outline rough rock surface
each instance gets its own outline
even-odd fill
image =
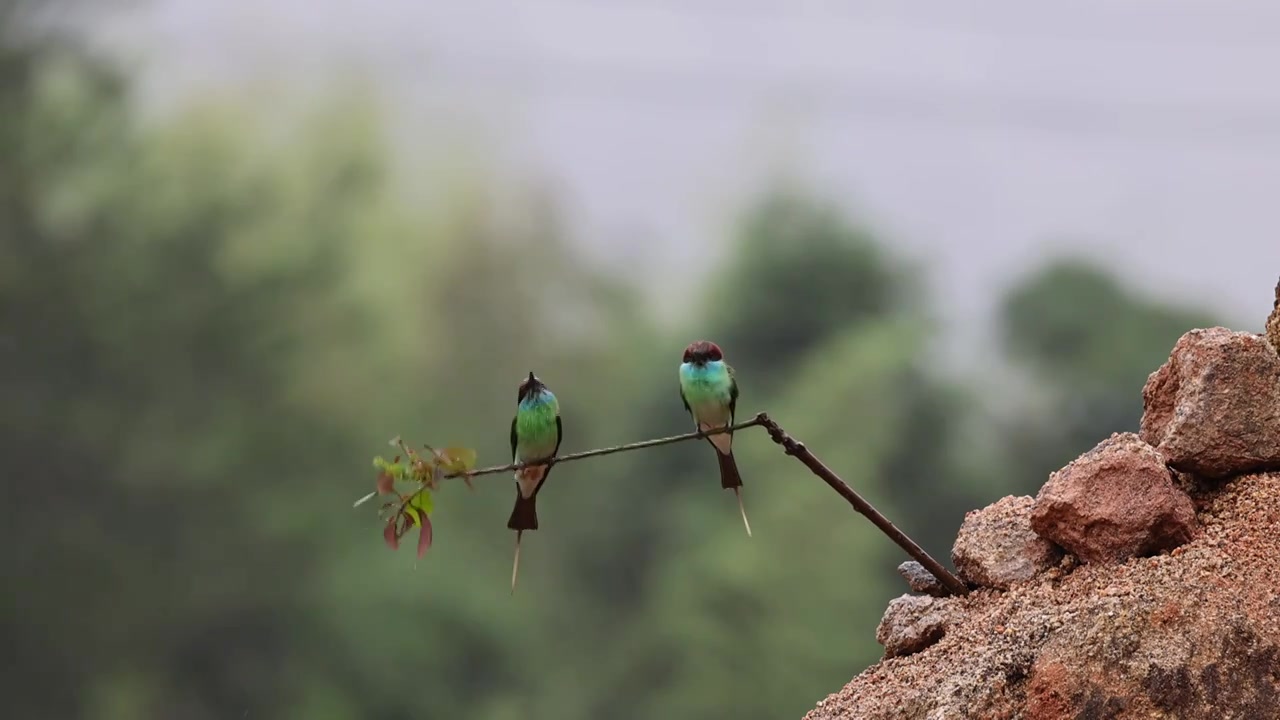
[[[938,597],[948,596],[948,592],[938,579],[918,562],[914,561],[908,561],[900,564],[897,569],[899,573],[907,582],[912,591]]]
[[[968,583],[991,588],[1006,589],[1014,583],[1028,580],[1057,563],[1063,555],[1058,547],[1033,532],[1029,521],[1034,501],[1030,496],[1007,496],[989,506],[966,514],[952,550],[952,561],[960,577]]]
[[[918,652],[940,640],[945,634],[947,625],[954,619],[949,605],[954,601],[949,598],[903,595],[891,601],[877,629],[876,638],[885,648],[886,657],[900,656]]]
[[[1193,541],[1167,554],[1108,564],[1081,565],[1067,574],[1056,569],[1004,592],[984,588],[949,603],[944,636],[919,653],[882,660],[806,714],[806,720],[1135,720],[1139,718],[1269,720],[1280,717],[1280,503],[1280,473],[1239,477],[1212,489],[1196,491],[1201,531]]]
[[[1262,336],[1220,328],[1190,330],[1178,340],[1168,361],[1149,377],[1143,389],[1144,409],[1140,433],[1143,440],[1155,447],[1173,468],[1208,478],[1220,478],[1247,472],[1280,468],[1280,357]]]
[[[1273,309],[1266,322],[1265,329],[1265,333],[1272,347],[1280,354],[1280,283],[1278,283],[1275,292],[1275,299]]]
[[[1030,527],[1039,535],[1065,548],[1086,562],[1120,561],[1136,555],[1145,555],[1173,548],[1191,539],[1196,522],[1192,500],[1176,485],[1161,456],[1133,433],[1116,433],[1050,476],[1035,500],[1030,516]]]

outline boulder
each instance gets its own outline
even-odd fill
[[[876,631],[876,641],[885,647],[885,657],[896,657],[916,653],[939,641],[945,634],[947,624],[951,621],[950,599],[925,596],[903,595],[891,601]]]
[[[907,582],[909,586],[913,591],[937,597],[943,597],[950,594],[937,578],[917,561],[908,561],[900,564],[897,569],[899,573]]]
[[[1116,562],[1173,548],[1190,540],[1196,526],[1194,508],[1189,496],[1176,485],[1160,454],[1132,433],[1116,433],[1051,476],[1039,492],[1030,513],[1030,525],[1036,534],[1061,546],[1086,563]]]
[[[1222,478],[1259,470],[1280,468],[1280,357],[1263,336],[1216,327],[1189,331],[1178,340],[1167,362],[1150,375],[1143,389],[1144,411],[1139,436],[1157,449],[1171,467],[1205,478]]]
[[[952,561],[960,578],[971,584],[1004,590],[1014,583],[1028,580],[1058,563],[1062,556],[1061,550],[1051,542],[1032,531],[1030,519],[1035,500],[1028,496],[1006,496],[992,505],[966,514],[952,550]]]

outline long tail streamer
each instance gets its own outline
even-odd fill
[[[513,596],[516,586],[519,564],[520,550],[520,543],[522,532],[522,530],[517,530],[512,574],[511,581],[511,592]]]
[[[747,517],[740,490],[740,487],[734,487],[735,494],[737,498],[740,510],[746,531],[749,537],[752,535],[750,526]]]

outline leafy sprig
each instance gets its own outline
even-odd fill
[[[398,549],[401,538],[415,526],[420,528],[416,555],[421,558],[432,544],[433,530],[430,517],[435,505],[434,494],[443,479],[450,477],[461,477],[473,490],[468,473],[475,468],[477,454],[472,448],[450,447],[438,450],[424,444],[425,454],[405,445],[399,436],[389,443],[402,451],[389,462],[381,456],[374,457],[372,465],[377,472],[375,479],[375,490],[356,501],[352,507],[357,507],[379,495],[394,495],[395,499],[385,502],[380,509],[380,517],[385,517],[383,535],[385,543],[393,550]]]

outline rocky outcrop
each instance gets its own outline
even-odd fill
[[[1188,331],[1176,344],[1168,361],[1150,376],[1143,390],[1144,408],[1140,437],[1157,449],[1171,467],[1206,478],[1219,478],[1267,469],[1280,469],[1280,357],[1263,336],[1218,327]]]
[[[1030,521],[1034,500],[1028,496],[1008,496],[982,509],[967,513],[952,550],[952,561],[960,577],[969,584],[1007,590],[1013,583],[1026,581],[1058,563],[1062,555],[1060,548],[1033,532]]]
[[[1069,719],[1126,720],[1141,718],[1271,720],[1280,714],[1280,564],[1280,473],[1239,477],[1200,499],[1200,531],[1194,540],[1165,555],[1131,558],[1125,562],[1082,565],[1068,573],[1051,572],[1003,592],[982,588],[963,598],[946,598],[948,613],[939,613],[941,634],[917,653],[884,659],[809,711],[806,720],[1065,720]]]
[[[1190,331],[1178,341],[1168,361],[1146,382],[1141,434],[1117,433],[1051,476],[1035,499],[1010,497],[967,515],[952,553],[959,574],[977,589],[963,597],[903,596],[892,601],[876,633],[886,657],[807,713],[806,720],[1121,720],[1144,718],[1264,720],[1280,719],[1280,353],[1280,290],[1264,336],[1215,328]],[[940,592],[906,564],[900,570],[916,591]]]
[[[1115,434],[1052,475],[1039,492],[1030,514],[1030,527],[1039,535],[1065,548],[1085,562],[1121,561],[1131,557],[1170,549],[1188,541],[1194,532],[1196,519],[1190,498],[1175,485],[1162,457],[1133,433]]]

